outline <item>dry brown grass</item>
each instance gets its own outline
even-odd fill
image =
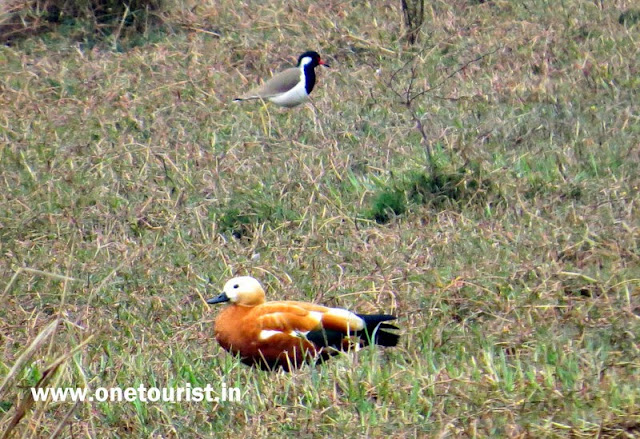
[[[167,0],[132,0],[128,1],[116,0],[6,0],[0,6],[0,43],[6,44],[15,42],[25,38],[37,36],[75,26],[77,33],[74,38],[84,37],[97,40],[113,34],[117,38],[121,37],[124,28],[128,35],[147,31],[150,23],[156,27],[162,21],[158,19],[177,4]],[[173,14],[176,24],[180,23],[179,10]]]
[[[265,4],[218,2],[179,5],[174,32],[150,26],[136,38],[121,33],[102,43],[87,40],[85,30],[47,34],[0,48],[0,270],[5,281],[0,285],[0,381],[9,378],[0,395],[0,430],[18,437],[277,437],[282,435],[376,437],[631,437],[638,434],[639,239],[638,204],[638,29],[618,23],[619,12],[632,6],[623,1],[598,4],[574,1],[555,6],[538,0],[525,3],[430,2],[418,46],[407,46],[399,2],[272,2]],[[214,311],[204,303],[230,275],[251,274],[266,284],[268,297],[307,300],[372,312],[396,313],[403,329],[401,346],[383,351],[367,350],[291,374],[268,374],[244,367],[211,339]],[[242,388],[242,402],[232,403],[28,403],[29,391],[46,377],[49,386],[76,387],[226,385]],[[425,146],[432,148],[434,168],[446,175],[459,171],[492,184],[486,194],[437,204],[407,198],[405,213],[379,225],[367,215],[377,194],[428,168]],[[289,63],[306,49],[317,49],[334,67],[320,70],[312,104],[290,111],[254,103],[232,104],[236,94]],[[419,95],[408,108],[398,94],[410,86]]]

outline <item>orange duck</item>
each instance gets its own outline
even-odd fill
[[[385,322],[396,318],[390,315],[366,315],[356,314],[344,309],[326,307],[309,303],[293,301],[282,301],[266,302],[264,289],[257,280],[248,276],[232,278],[224,285],[223,292],[218,296],[206,302],[210,305],[228,301],[232,303],[221,311],[215,322],[215,337],[222,347],[235,355],[239,355],[243,363],[259,367],[266,370],[272,370],[280,367],[287,371],[300,367],[304,363],[325,360],[341,351],[345,351],[356,345],[364,346],[371,343],[383,346],[395,346],[399,339],[399,335],[384,330],[399,328]]]

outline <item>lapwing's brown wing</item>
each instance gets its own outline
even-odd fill
[[[282,94],[288,91],[294,87],[300,82],[302,73],[300,69],[296,67],[292,67],[279,73],[260,86],[255,88],[235,100],[264,99]]]

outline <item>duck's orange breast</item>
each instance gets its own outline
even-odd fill
[[[224,308],[219,314],[215,322],[215,335],[216,339],[224,349],[235,353],[239,353],[243,350],[245,350],[251,346],[252,335],[256,332],[256,323],[246,319],[247,314],[251,311],[252,308],[232,305]]]

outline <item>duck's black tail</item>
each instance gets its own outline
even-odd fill
[[[371,343],[383,346],[396,346],[399,340],[399,335],[392,332],[384,331],[387,329],[396,330],[400,329],[397,326],[384,322],[397,319],[396,317],[391,315],[366,315],[358,314],[358,316],[364,320],[366,326],[364,330],[358,332],[357,335],[363,340],[365,344],[371,344]]]

